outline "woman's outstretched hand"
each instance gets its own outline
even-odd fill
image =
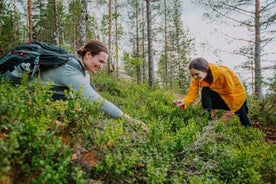
[[[181,107],[184,111],[185,107],[185,104],[183,100],[173,100],[173,102],[176,107]]]
[[[148,132],[149,129],[147,125],[143,122],[139,120],[133,118],[126,114],[121,115],[124,117],[122,118],[124,118],[130,123],[133,125],[137,125],[141,127],[141,128],[144,132]]]

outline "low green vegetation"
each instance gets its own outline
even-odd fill
[[[0,183],[111,183],[182,183],[208,183],[212,184],[237,183],[248,183],[252,184],[269,183],[273,184],[276,180],[276,148],[274,144],[268,144],[264,142],[264,134],[256,128],[247,128],[240,126],[238,118],[234,118],[226,122],[220,121],[208,121],[200,106],[194,106],[184,111],[175,108],[172,104],[172,100],[176,98],[173,93],[159,90],[150,90],[147,85],[138,85],[128,82],[106,77],[94,78],[97,90],[107,99],[132,116],[145,122],[149,127],[147,134],[138,127],[130,125],[126,121],[118,119],[112,119],[98,111],[100,105],[90,105],[75,92],[73,101],[51,101],[49,86],[42,86],[37,83],[30,85],[23,84],[16,87],[1,80],[0,89],[0,152],[1,157],[0,168]],[[257,117],[255,108],[250,113]]]

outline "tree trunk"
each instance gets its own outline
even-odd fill
[[[150,4],[151,0],[146,0],[147,18],[147,26],[148,42],[148,62],[149,70],[148,68],[149,76],[149,83],[152,89],[154,89],[154,67],[153,62],[152,45],[152,38],[151,17],[151,13]]]
[[[165,56],[164,67],[164,76],[163,81],[164,79],[163,83],[166,90],[167,89],[168,77],[168,58],[167,60],[168,52],[168,38],[167,34],[168,36],[167,29],[167,0],[164,0],[164,7],[165,13],[164,11],[165,16],[164,25],[164,35],[165,39],[164,52]]]
[[[261,71],[260,51],[260,41],[261,43],[260,36],[260,2],[259,0],[255,0],[255,59],[254,57],[255,63],[255,94],[256,98],[260,99],[262,95],[261,88],[262,84]]]
[[[14,12],[12,13],[14,13],[13,28],[13,40],[17,40],[17,33],[18,27],[17,29],[18,22],[17,15],[18,17],[16,8],[16,4],[15,0],[13,2]],[[1,13],[1,8],[0,11]]]
[[[139,0],[136,0],[136,56],[138,59],[140,55],[139,44]],[[139,63],[136,67],[137,71],[137,84],[140,84],[141,82],[141,66]]]
[[[144,7],[144,1],[142,1],[142,52],[143,64],[142,68],[143,66],[143,81],[144,83],[147,79],[146,70],[146,60],[145,56],[146,58],[145,53],[145,17],[144,10],[145,12]]]
[[[58,21],[57,16],[58,18],[57,5],[57,1],[55,0],[53,0],[54,16],[54,44],[58,45],[59,43],[59,36],[58,25]]]
[[[108,75],[110,75],[112,71],[111,68],[112,55],[111,52],[112,45],[111,44],[112,28],[112,0],[109,0],[109,25],[108,40],[108,48],[109,52],[108,65]]]
[[[32,33],[33,29],[32,24],[32,0],[28,0],[28,19],[29,23],[28,21],[29,31],[28,38],[29,40],[27,41],[31,42],[32,40]]]
[[[80,43],[78,44],[78,48],[84,45],[85,45],[86,41],[86,35],[87,19],[87,0],[82,0],[81,4],[82,4],[81,16],[80,27]]]
[[[115,39],[115,56],[116,62],[115,60],[116,66],[116,75],[118,79],[119,76],[119,63],[118,59],[119,55],[118,50],[119,46],[118,45],[119,34],[118,29],[118,16],[116,16],[115,23],[115,36],[116,34]],[[115,10],[116,14],[118,13],[117,6],[118,8],[117,1],[118,0],[115,0]]]

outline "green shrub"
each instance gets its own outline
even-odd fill
[[[263,99],[259,100],[250,100],[250,115],[252,119],[260,123],[261,124],[269,124],[276,125],[276,94],[267,94]]]
[[[131,82],[126,82],[107,77],[98,77],[94,82],[101,95],[120,107],[124,111],[132,116],[145,122],[149,127],[149,131],[145,133],[138,127],[134,127],[124,120],[110,118],[99,111],[99,104],[89,105],[86,100],[82,98],[79,92],[74,92],[74,100],[66,101],[51,101],[50,86],[42,86],[37,83],[30,85],[13,86],[1,80],[0,89],[0,121],[0,149],[1,153],[0,172],[0,182],[9,180],[13,183],[86,183],[90,182],[101,183],[235,183],[275,183],[275,145],[265,144],[263,133],[253,128],[247,128],[240,126],[238,118],[236,117],[226,122],[220,121],[210,121],[204,116],[200,105],[192,106],[184,111],[173,106],[172,101],[175,97],[173,93],[160,90],[151,90],[148,85],[137,85]],[[94,151],[93,166],[82,161],[82,156]]]
[[[58,113],[52,105],[50,98],[51,93],[49,90],[49,86],[42,86],[38,84],[28,85],[13,86],[1,80],[0,90],[1,106],[1,125],[2,133],[5,133],[6,138],[0,141],[1,153],[3,160],[0,165],[0,177],[9,175],[14,182],[28,182],[41,183],[45,182],[50,183],[57,183],[58,180],[62,183],[66,183],[71,177],[69,173],[70,160],[71,158],[70,148],[61,143],[61,137],[56,136],[56,132],[53,131]]]

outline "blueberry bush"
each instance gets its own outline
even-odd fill
[[[99,111],[100,104],[89,105],[78,93],[74,91],[74,99],[69,101],[51,101],[51,95],[50,86],[43,86],[38,83],[30,84],[24,83],[16,87],[5,81],[1,80],[0,89],[0,151],[1,156],[0,169],[0,183],[117,183],[208,183],[212,184],[237,183],[276,183],[276,145],[264,143],[264,135],[259,129],[242,127],[236,117],[226,121],[216,120],[208,121],[199,105],[192,106],[186,110],[177,109],[172,105],[172,101],[177,95],[172,92],[157,90],[151,90],[147,84],[137,85],[132,82],[119,80],[107,77],[99,77],[92,80],[102,96],[115,104],[125,112],[147,124],[149,128],[149,132],[143,132],[140,127],[134,126],[122,119],[114,119],[110,118]]]

